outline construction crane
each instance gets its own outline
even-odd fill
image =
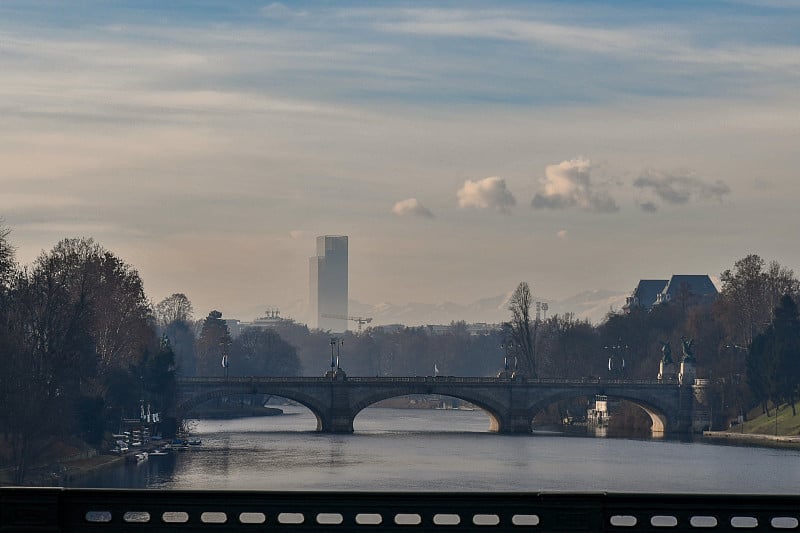
[[[361,333],[362,325],[371,323],[372,319],[371,317],[362,317],[350,316],[334,314],[320,314],[321,317],[352,321],[356,322],[358,325],[358,333]]]

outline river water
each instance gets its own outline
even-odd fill
[[[597,438],[566,436],[540,431],[532,435],[506,436],[488,432],[489,418],[483,411],[368,408],[357,416],[354,435],[316,434],[316,418],[303,407],[284,406],[285,415],[231,420],[201,420],[193,422],[193,435],[202,439],[201,446],[150,459],[138,465],[126,464],[78,481],[76,486],[134,488],[192,489],[440,491],[574,491],[800,494],[800,450],[785,450],[654,439]]]

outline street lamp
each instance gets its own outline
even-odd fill
[[[509,355],[513,353],[514,363],[514,375],[518,370],[518,360],[517,356],[514,352],[516,346],[513,342],[509,341],[503,341],[500,346],[504,351],[504,372],[508,373],[510,364],[509,363]]]
[[[338,339],[334,337],[332,337],[331,339],[330,337],[331,355],[330,365],[331,367],[331,373],[333,373],[335,369],[336,365],[335,359],[334,356],[334,348],[338,343]]]

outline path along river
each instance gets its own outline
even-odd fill
[[[193,489],[441,491],[581,491],[800,494],[800,451],[684,442],[670,440],[570,437],[543,432],[525,436],[504,436],[488,432],[489,418],[483,411],[369,408],[356,418],[354,435],[334,435],[314,433],[316,422],[312,414],[302,407],[284,406],[285,415],[269,417],[194,421],[193,435],[202,439],[202,445],[161,457],[154,457],[138,465],[122,465],[78,481],[79,486],[134,488]]]

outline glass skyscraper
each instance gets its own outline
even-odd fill
[[[309,327],[336,332],[344,332],[347,328],[348,302],[348,236],[318,236],[316,242],[316,256],[309,258]]]

